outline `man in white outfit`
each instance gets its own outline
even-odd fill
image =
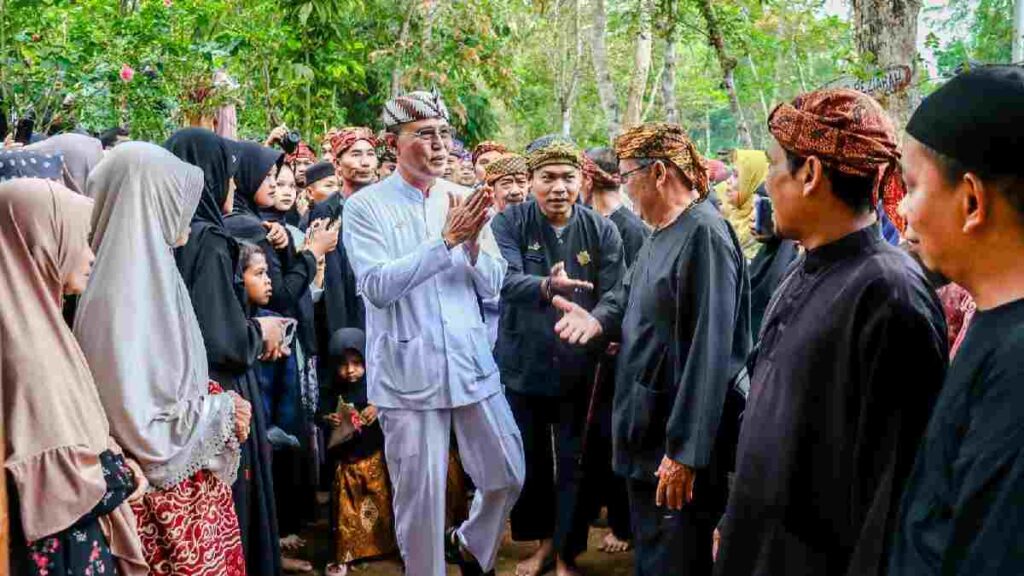
[[[507,266],[491,237],[486,218],[494,197],[487,187],[467,197],[467,189],[442,180],[452,133],[447,109],[436,92],[414,92],[388,101],[383,114],[388,144],[398,152],[397,170],[388,178],[349,198],[343,209],[343,242],[356,276],[357,289],[365,301],[369,401],[378,407],[385,438],[385,453],[393,488],[396,532],[408,576],[444,576],[446,560],[459,565],[463,575],[491,574],[507,518],[522,488],[525,472],[521,437],[503,392],[478,302],[499,296]],[[454,428],[462,464],[477,488],[467,522],[445,534],[445,491],[450,433]]]

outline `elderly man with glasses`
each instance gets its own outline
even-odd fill
[[[486,226],[493,195],[488,187],[466,197],[467,189],[442,180],[452,135],[447,108],[435,92],[412,92],[387,102],[383,115],[388,146],[397,151],[397,171],[347,200],[343,217],[343,240],[355,274],[357,289],[365,301],[369,401],[377,406],[385,440],[385,454],[392,484],[396,531],[407,574],[414,576],[444,576],[446,560],[459,565],[464,575],[491,574],[504,527],[524,482],[524,458],[520,434],[503,392],[478,302],[499,296],[507,266]],[[462,464],[477,488],[468,521],[445,533],[445,493],[449,440],[454,429]]]
[[[742,367],[751,347],[749,328],[749,285],[745,263],[734,231],[707,199],[708,179],[704,162],[684,130],[678,125],[657,123],[640,125],[623,133],[615,142],[623,184],[642,217],[654,230],[630,269],[616,302],[621,306],[615,313],[592,314],[564,297],[555,297],[552,303],[565,314],[555,327],[561,338],[583,345],[601,336],[620,340],[613,411],[613,466],[616,473],[626,478],[636,549],[636,576],[659,576],[668,574],[709,575],[712,568],[711,550],[713,526],[724,505],[726,487],[721,469],[728,456],[714,449],[729,383]]]

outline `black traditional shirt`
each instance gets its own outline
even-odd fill
[[[749,317],[749,285],[745,262],[734,232],[710,202],[704,201],[693,206],[672,224],[651,234],[633,265],[617,302],[626,302],[621,321],[621,349],[618,356],[613,419],[614,469],[618,474],[645,482],[656,482],[655,473],[664,455],[697,470],[709,466],[729,382],[741,368],[750,350]],[[614,338],[615,322],[601,321],[606,333]]]
[[[615,226],[594,211],[577,204],[567,224],[560,232],[556,232],[535,201],[508,207],[493,219],[491,226],[502,255],[508,264],[501,296],[501,316],[495,354],[504,385],[518,393],[547,396],[562,396],[570,394],[589,378],[600,351],[599,342],[583,348],[571,346],[561,341],[553,329],[561,314],[541,295],[541,284],[556,263],[563,262],[569,278],[592,282],[594,291],[575,293],[569,298],[599,318],[618,307],[613,304],[624,274],[622,259],[622,244]]]
[[[1024,574],[1024,394],[1024,300],[1018,300],[993,309],[976,313],[946,378],[906,488],[888,574],[897,575],[961,574],[966,575]]]
[[[884,569],[888,536],[895,525],[899,496],[945,372],[947,355],[945,323],[940,303],[917,264],[906,253],[885,243],[874,224],[810,252],[796,262],[768,306],[740,437],[735,477],[721,530],[722,540],[714,573],[721,575],[873,575]]]
[[[629,269],[633,264],[643,244],[650,235],[650,230],[642,220],[626,206],[621,206],[608,217],[616,227],[622,240],[626,268]]]

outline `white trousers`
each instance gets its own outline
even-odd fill
[[[468,518],[456,532],[462,543],[486,571],[493,567],[509,514],[521,491],[525,476],[525,468],[522,439],[505,396],[500,392],[474,404],[451,409],[430,410],[380,409],[379,416],[385,439],[385,453],[393,490],[393,503],[398,544],[406,567],[406,576],[444,576],[446,572],[444,553],[445,509],[446,485],[450,432],[454,427],[462,466],[475,483],[476,491]]]

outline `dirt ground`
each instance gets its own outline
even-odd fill
[[[590,528],[588,551],[579,557],[578,563],[582,576],[628,576],[632,574],[632,552],[620,554],[608,554],[596,550],[600,543],[609,530],[605,528]],[[325,519],[312,526],[302,535],[307,541],[307,548],[296,556],[312,561],[316,569],[314,573],[318,576],[322,575],[324,566],[330,561],[329,556],[328,527]],[[533,549],[533,544],[512,542],[506,535],[506,539],[499,553],[497,576],[514,576],[514,569],[517,562],[528,555]],[[399,562],[393,560],[368,563],[354,567],[349,573],[359,576],[402,576],[402,570]],[[449,567],[448,576],[460,576],[457,568]],[[554,575],[553,569],[548,574]]]

